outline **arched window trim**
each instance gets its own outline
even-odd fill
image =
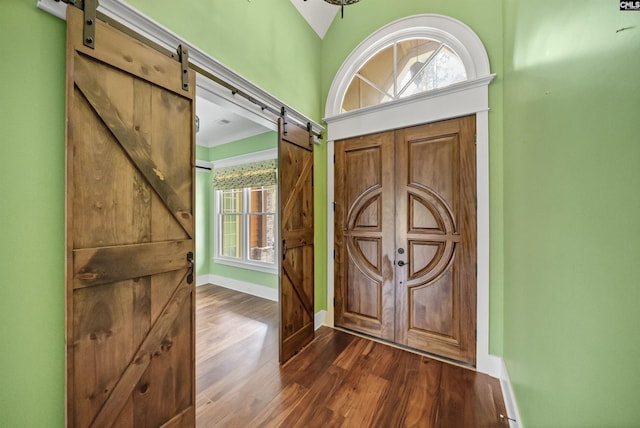
[[[338,71],[330,88],[325,109],[325,115],[329,118],[342,114],[342,101],[352,79],[364,64],[381,50],[395,42],[415,38],[429,38],[445,44],[459,56],[465,67],[467,74],[467,82],[471,82],[484,77],[490,76],[490,68],[487,54],[481,41],[472,29],[463,23],[453,18],[441,15],[431,14],[423,14],[403,18],[387,25],[376,31],[360,43],[346,59]],[[458,82],[454,87],[463,84]],[[442,94],[442,89],[436,91]]]

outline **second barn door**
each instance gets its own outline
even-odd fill
[[[335,221],[335,303],[336,325],[475,366],[476,239],[475,116],[446,121],[349,139],[336,142],[335,179],[336,208]]]
[[[287,122],[285,116],[278,121],[279,132],[278,149],[279,166],[278,168],[280,237],[282,241],[280,248],[281,259],[280,268],[279,300],[280,324],[279,347],[279,361],[284,363],[314,339],[314,216],[313,193],[313,163],[314,159],[312,138],[309,132]]]

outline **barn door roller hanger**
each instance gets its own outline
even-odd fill
[[[108,19],[103,15],[98,13],[97,9],[98,5],[98,0],[55,0],[75,7],[83,11],[84,15],[83,24],[83,45],[95,50],[96,35],[95,34],[96,20],[100,15],[100,19],[123,30],[121,26],[115,25],[116,23]],[[179,45],[176,53],[167,53],[162,49],[146,40],[145,41],[147,44],[166,54],[181,63],[181,71],[182,87],[184,91],[189,91],[189,79],[188,72],[189,64],[188,49],[186,45]],[[123,31],[128,34],[132,35],[130,31]],[[136,34],[136,38],[141,39]]]
[[[76,7],[84,12],[83,44],[93,50],[95,43],[95,28],[97,19],[103,21],[126,34],[142,42],[152,48],[181,63],[182,81],[182,88],[189,92],[188,73],[189,68],[202,75],[225,88],[229,89],[234,96],[238,95],[259,106],[262,111],[268,111],[278,116],[282,116],[282,111],[270,105],[230,83],[199,65],[189,61],[189,49],[186,44],[181,44],[176,51],[166,48],[166,45],[162,45],[140,34],[108,15],[97,10],[99,5],[97,0],[50,0]],[[288,122],[303,129],[311,128],[310,137],[312,143],[319,144],[323,138],[322,131],[313,130],[310,122],[304,116],[304,121],[300,120],[302,115],[296,112],[293,116],[297,119]],[[105,3],[105,10],[109,9],[109,3]]]
[[[98,0],[55,0],[72,5],[77,8],[83,10],[84,14],[83,43],[86,46],[90,48],[95,48],[95,33],[97,9],[98,5]]]

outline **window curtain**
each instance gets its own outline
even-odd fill
[[[277,184],[277,159],[255,162],[246,164],[215,169],[213,175],[213,187],[217,190],[223,190],[238,189],[246,187],[252,187],[272,185]]]

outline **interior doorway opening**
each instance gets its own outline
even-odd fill
[[[196,106],[197,121],[196,130],[196,252],[197,277],[196,298],[196,423],[203,426],[216,419],[215,415],[225,414],[228,419],[233,417],[226,407],[232,399],[233,393],[220,400],[222,392],[234,387],[229,384],[230,378],[238,385],[248,384],[264,365],[278,364],[278,275],[280,260],[278,256],[277,183],[264,183],[258,186],[238,180],[227,184],[215,179],[215,174],[225,168],[230,169],[261,161],[277,160],[277,125],[268,117],[258,115],[228,101],[218,94],[215,83],[198,74]]]

